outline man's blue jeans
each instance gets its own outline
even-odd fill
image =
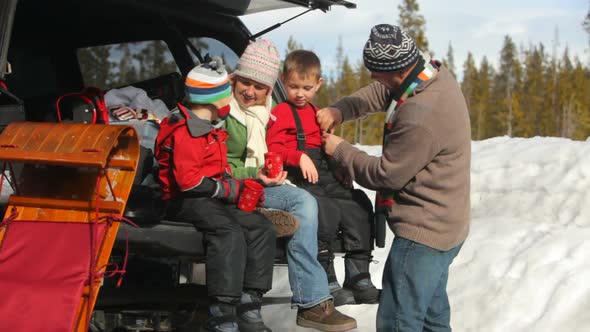
[[[446,290],[449,267],[461,248],[462,244],[447,251],[440,251],[401,237],[395,237],[384,268],[379,306],[377,314],[377,331],[388,332],[394,332],[451,331],[450,324],[450,307]]]
[[[318,207],[315,199],[308,191],[286,184],[280,186],[266,187],[264,191],[265,198],[263,207],[286,211],[291,213],[299,219],[299,228],[293,236],[287,241],[287,254],[289,281],[293,295],[292,302],[292,307],[310,308],[332,297],[329,291],[326,273],[317,260],[318,248],[317,238],[318,224]]]

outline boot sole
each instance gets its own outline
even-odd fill
[[[353,329],[357,327],[356,321],[346,324],[336,325],[328,325],[312,321],[306,319],[301,317],[297,317],[296,323],[298,326],[312,328],[322,331],[327,332],[340,332],[347,331]]]
[[[353,292],[356,304],[375,304],[379,303],[380,291],[379,289],[369,290],[357,290],[350,288],[343,288],[349,290]]]
[[[242,332],[272,332],[272,330],[266,326],[263,322],[256,322],[254,323],[248,322],[240,318],[238,318],[238,323],[239,331]]]
[[[281,237],[292,236],[296,232],[299,227],[299,221],[295,216],[288,212],[280,210],[269,209],[263,208],[256,208],[256,211],[263,215],[272,222],[275,228],[276,233],[276,237]]]

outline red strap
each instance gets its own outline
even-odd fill
[[[85,102],[91,105],[95,105],[94,104],[90,98],[84,95],[79,92],[74,92],[70,93],[67,93],[59,97],[56,102],[56,108],[58,120],[60,122],[62,122],[61,110],[60,108],[61,100],[66,97],[72,96],[76,96],[80,98]],[[95,124],[97,119],[96,110],[94,107],[92,110],[92,124]]]
[[[105,124],[109,124],[109,120],[108,108],[107,108],[104,96],[104,91],[98,88],[94,87],[90,87],[85,89],[85,92],[92,94],[94,94],[98,97],[96,101],[96,105],[100,113],[100,115],[104,123]]]
[[[390,207],[393,206],[394,201],[393,200],[390,196],[384,196],[379,193],[377,193],[375,200],[375,204],[377,207],[384,206]]]

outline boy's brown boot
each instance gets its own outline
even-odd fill
[[[288,212],[280,210],[274,209],[260,208],[256,208],[256,211],[260,213],[270,220],[273,225],[274,225],[277,237],[291,236],[295,233],[299,226],[299,222],[297,218],[292,214]]]
[[[336,310],[332,300],[326,300],[311,308],[299,309],[297,316],[297,325],[304,327],[313,328],[322,331],[334,332],[339,331],[345,331],[353,329],[357,327],[357,323],[355,319],[345,315]]]

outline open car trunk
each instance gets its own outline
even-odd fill
[[[238,58],[253,37],[238,16],[281,8],[296,7],[326,11],[335,4],[354,9],[354,4],[346,1],[332,0],[112,0],[95,1],[85,0],[6,0],[0,3],[0,131],[13,122],[25,120],[32,122],[56,122],[56,104],[61,96],[84,89],[90,85],[87,75],[89,70],[82,65],[81,49],[92,55],[111,46],[108,61],[122,56],[124,45],[136,45],[156,41],[165,46],[168,52],[165,59],[173,65],[163,75],[139,79],[123,83],[116,80],[107,88],[133,86],[146,90],[150,98],[161,98],[169,108],[183,97],[183,77],[194,67],[196,59],[188,44],[189,42],[203,53],[224,51]],[[137,228],[122,224],[116,236],[111,261],[121,264],[129,258],[128,272],[121,288],[117,288],[113,280],[105,279],[97,301],[97,308],[120,316],[132,309],[156,311],[171,311],[195,307],[197,301],[206,301],[207,297],[203,287],[197,287],[197,293],[184,292],[184,285],[178,281],[182,278],[191,280],[191,263],[202,261],[205,255],[203,236],[191,225],[162,219],[162,204],[155,192],[141,183],[153,170],[153,159],[144,145],[141,150],[136,180],[126,203],[125,216],[141,225]],[[10,233],[15,248],[27,241],[21,234],[31,233],[25,226],[20,233]],[[282,101],[280,82],[276,85],[274,98],[276,102]],[[55,258],[70,249],[65,238]],[[107,72],[94,74],[112,75],[118,68],[107,63]],[[43,258],[21,257],[20,266]],[[94,331],[107,331],[104,321],[94,325]],[[30,252],[40,256],[45,252],[44,247]],[[102,64],[97,61],[88,68],[99,70]],[[52,268],[52,262],[45,260],[43,268]],[[52,297],[46,297],[43,303],[51,306]],[[283,251],[279,250],[277,260],[284,259]],[[279,238],[276,246],[281,250],[284,246]],[[127,325],[120,320],[112,328]],[[2,254],[3,249],[0,245],[0,259],[8,257]],[[140,65],[139,69],[144,72],[150,69]],[[34,232],[39,239],[44,233]],[[82,243],[77,246],[84,248],[88,244]],[[77,287],[85,282],[77,280]],[[55,264],[65,264],[63,259]],[[32,320],[40,317],[27,317]]]

